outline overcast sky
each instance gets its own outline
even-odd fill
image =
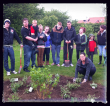
[[[44,7],[45,11],[51,11],[51,9],[56,9],[62,12],[66,12],[67,10],[67,15],[71,17],[71,20],[75,20],[75,19],[79,20],[83,20],[87,18],[94,17],[104,17],[101,6],[102,3],[88,3],[90,4],[86,3],[81,3],[83,4],[79,3],[41,3],[40,5],[39,3],[39,8]]]

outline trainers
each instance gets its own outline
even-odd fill
[[[60,66],[58,63],[57,66]]]
[[[55,65],[53,62],[51,65]]]
[[[31,72],[27,69],[24,69],[25,72]]]
[[[60,66],[64,66],[65,64],[64,63]]]
[[[13,71],[10,73],[17,74],[17,72],[15,71]]]
[[[7,76],[11,75],[10,72],[7,72]]]
[[[72,63],[69,65],[73,67],[74,66]]]

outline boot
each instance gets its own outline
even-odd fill
[[[43,61],[43,62],[43,67],[45,64],[44,65],[45,61]]]
[[[99,56],[99,63],[98,64],[100,65],[102,60],[102,56]]]
[[[46,65],[49,65],[49,61],[46,61]]]

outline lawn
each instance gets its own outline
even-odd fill
[[[50,68],[50,72],[53,74],[56,74],[57,73],[61,75],[73,77],[75,76],[75,69],[77,61],[76,56],[76,49],[74,49],[73,52],[72,62],[74,66],[72,67],[64,67],[60,66],[60,67],[55,66],[51,66]],[[93,63],[95,64],[96,68],[96,72],[93,77],[93,81],[96,83],[103,85],[106,85],[106,67],[103,67],[101,63],[101,65],[98,65],[99,59],[99,55],[94,55]],[[15,71],[19,72],[18,71],[20,66],[20,48],[19,44],[15,41],[14,40],[13,50],[14,48],[15,58]],[[29,73],[28,72],[24,72],[23,69],[22,69],[20,74],[15,74],[17,75],[11,74],[11,76],[7,76],[6,73],[6,71],[3,67],[4,76],[4,80],[9,80],[11,78],[17,78],[15,77],[19,78],[24,76],[25,75],[29,76]],[[61,50],[60,53],[60,65],[62,65],[63,61],[63,50]],[[24,52],[22,50],[22,66],[24,66],[24,55],[23,57]],[[50,59],[49,63],[50,63],[54,62],[52,60],[52,52],[50,52]],[[78,73],[78,77],[82,78],[84,76],[79,74]],[[31,70],[31,62],[30,60],[30,64],[28,69]],[[10,58],[8,58],[9,60],[9,67],[11,67],[10,60]],[[104,60],[102,57],[102,62],[103,64]],[[36,63],[37,65],[37,61],[36,59]],[[60,45],[63,46],[63,45],[64,44]],[[44,66],[47,67],[49,66]]]

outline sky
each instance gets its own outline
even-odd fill
[[[66,12],[67,10],[67,15],[70,16],[70,20],[76,20],[74,19],[79,20],[83,20],[87,19],[91,17],[103,17],[105,16],[102,11],[101,4],[103,3],[88,3],[90,4],[86,3],[81,3],[83,4],[79,3],[41,3],[40,5],[39,3],[39,8],[40,8],[44,7],[44,10],[47,11],[51,11],[51,9],[56,9],[62,12]]]

